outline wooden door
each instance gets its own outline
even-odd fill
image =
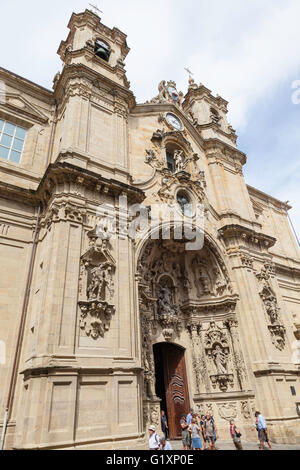
[[[182,414],[187,414],[190,408],[190,404],[187,380],[186,368],[184,354],[184,350],[173,345],[165,345],[163,350],[166,399],[168,414],[168,420],[170,436],[171,439],[176,439],[181,438],[182,429],[181,431],[180,421]]]

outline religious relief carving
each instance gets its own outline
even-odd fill
[[[210,361],[210,370],[215,369],[215,373],[210,375],[211,382],[214,390],[218,385],[221,391],[226,392],[229,386],[234,386],[234,375],[229,370],[229,362],[230,350],[226,335],[221,328],[217,326],[215,322],[211,322],[209,327],[206,332],[204,345],[207,357]]]
[[[263,302],[265,311],[267,315],[268,321],[268,326],[274,346],[281,351],[285,348],[286,341],[285,337],[286,333],[286,328],[282,325],[280,317],[280,308],[278,307],[278,303],[277,298],[275,293],[271,287],[269,280],[273,272],[274,274],[274,269],[272,264],[265,264],[260,273],[256,274],[260,284],[260,296]]]
[[[219,416],[223,419],[227,421],[237,418],[238,414],[237,405],[236,401],[231,403],[227,403],[219,404],[218,407]]]
[[[203,259],[197,254],[192,261],[192,268],[194,275],[194,282],[197,292],[197,297],[201,298],[204,296],[213,296],[220,297],[227,291],[228,287],[228,283],[223,274],[217,266],[212,263],[207,264],[207,261]]]
[[[155,151],[153,150],[146,150],[146,158],[145,162],[155,169],[161,169],[164,167],[164,163],[158,159],[158,158]]]
[[[245,401],[241,402],[241,413],[243,417],[247,420],[249,420],[251,417],[251,412],[250,407],[248,401]]]
[[[81,257],[81,264],[79,288],[80,297],[79,306],[81,312],[80,323],[80,328],[88,336],[96,340],[105,335],[105,332],[109,331],[111,319],[115,312],[115,306],[112,304],[114,296],[114,281],[116,265],[113,257],[108,249],[108,239],[99,238],[96,229],[88,233],[89,241],[89,248],[85,254]]]

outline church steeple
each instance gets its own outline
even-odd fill
[[[130,50],[126,41],[127,36],[117,28],[110,29],[110,28],[101,23],[101,18],[96,14],[89,10],[85,10],[85,12],[77,14],[73,12],[68,27],[70,30],[67,40],[61,42],[58,52],[64,64],[69,65],[80,63],[88,67],[123,86],[129,89],[129,84],[127,80],[124,61]]]

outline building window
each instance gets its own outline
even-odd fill
[[[174,158],[172,154],[168,152],[167,153],[167,161],[168,169],[173,173],[175,173],[176,167]]]
[[[0,119],[0,158],[2,158],[16,163],[20,163],[26,135],[26,130],[9,122]]]
[[[193,208],[190,197],[189,197],[185,191],[179,191],[177,195],[177,202],[182,212],[185,216],[187,216],[191,217],[192,215]]]
[[[290,387],[292,395],[292,396],[296,396],[296,391],[294,386],[292,386]]]
[[[211,108],[211,117],[213,122],[218,123],[220,121],[220,117],[218,111],[213,108]]]

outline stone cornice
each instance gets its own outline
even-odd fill
[[[0,68],[0,79],[7,83],[11,82],[11,86],[16,89],[17,88],[30,95],[50,105],[54,105],[54,99],[53,92],[31,81],[1,67]]]
[[[296,376],[300,376],[300,369],[292,369],[284,368],[283,366],[279,366],[277,367],[271,367],[267,369],[255,370],[253,370],[255,377],[272,376],[280,376],[285,375]]]
[[[36,191],[21,188],[0,181],[0,194],[7,198],[22,201],[22,203],[34,206],[41,204],[46,207],[50,199],[55,186],[63,182],[73,183],[79,185],[85,186],[93,190],[98,194],[102,192],[108,195],[114,196],[124,194],[128,197],[129,201],[141,203],[145,198],[144,192],[138,189],[113,179],[106,179],[88,170],[82,169],[66,162],[62,163],[51,164],[48,168]]]
[[[194,397],[195,403],[210,402],[213,400],[215,402],[224,402],[224,392],[219,392],[215,393],[210,393],[196,394]],[[226,392],[226,400],[240,400],[251,399],[255,398],[255,396],[254,391],[250,390],[248,391]]]
[[[208,158],[216,158],[222,161],[230,163],[238,162],[239,164],[243,166],[247,163],[247,159],[246,154],[238,150],[237,148],[230,145],[219,139],[215,138],[212,138],[204,140],[204,145],[207,157]]]
[[[287,203],[281,201],[265,193],[260,190],[249,185],[247,185],[247,188],[250,196],[257,197],[261,200],[267,204],[271,204],[280,210],[282,210],[285,212],[287,212],[292,209],[292,206],[291,206]]]
[[[93,94],[98,95],[100,87],[107,96],[111,95],[112,98],[118,96],[127,103],[130,109],[136,105],[134,94],[128,88],[121,85],[116,82],[83,64],[73,64],[65,66],[61,75],[56,85],[55,92],[55,97],[58,103],[64,103],[68,97],[69,93],[68,87],[78,88],[78,94],[82,94],[86,93],[90,96]],[[86,80],[86,83],[81,83],[82,80]],[[70,83],[71,79],[75,83]]]
[[[203,131],[201,130],[211,129],[218,134],[227,138],[232,141],[232,142],[235,146],[237,141],[237,134],[236,136],[235,132],[227,133],[221,128],[220,124],[219,124],[215,122],[209,122],[211,123],[201,124],[197,124],[196,127],[199,132]]]
[[[74,361],[74,365],[64,365],[62,357],[59,361],[55,360],[56,364],[55,365],[31,367],[24,370],[20,374],[24,376],[24,380],[28,380],[32,378],[39,377],[61,377],[59,376],[65,377],[82,375],[94,377],[93,376],[103,375],[110,376],[124,374],[122,375],[134,374],[138,374],[143,372],[143,368],[137,366],[129,367],[120,367],[116,366],[112,367],[81,367],[78,363]],[[61,365],[58,365],[60,361]]]
[[[196,99],[207,98],[210,102],[215,104],[216,105],[226,113],[228,112],[227,108],[228,104],[228,102],[220,96],[213,96],[210,90],[202,84],[200,84],[198,88],[198,85],[190,86],[188,92],[185,97],[185,101],[184,101],[183,105],[185,108],[190,106],[192,101]]]
[[[230,296],[226,296],[225,298],[206,300],[202,302],[192,300],[187,303],[182,305],[181,308],[182,311],[191,318],[204,317],[219,313],[225,316],[235,315],[236,306],[239,299],[239,295],[234,295]]]
[[[257,232],[249,228],[244,227],[239,225],[235,225],[227,225],[219,229],[219,236],[225,240],[232,239],[236,239],[242,241],[245,243],[252,243],[256,245],[259,245],[263,247],[267,250],[275,245],[277,240],[275,238],[265,234]]]

